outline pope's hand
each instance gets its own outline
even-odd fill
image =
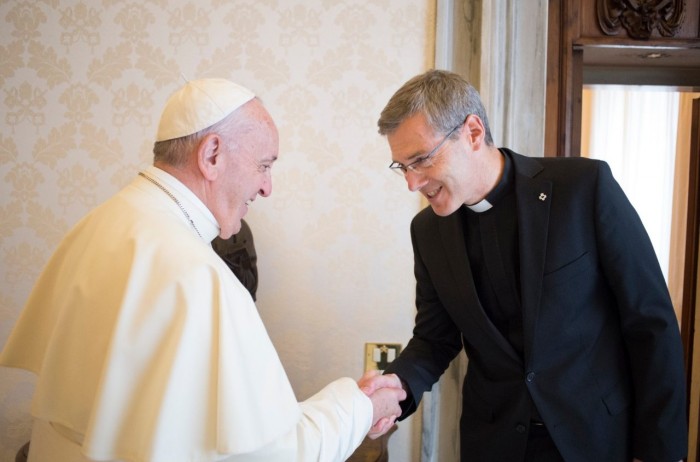
[[[370,438],[374,439],[388,432],[402,412],[399,402],[406,398],[406,392],[403,390],[401,382],[397,375],[391,374],[382,375],[379,371],[367,371],[358,382],[360,389],[369,397],[372,402],[373,408],[373,424],[368,434]]]

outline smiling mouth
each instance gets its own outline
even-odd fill
[[[425,196],[430,199],[434,197],[439,192],[441,188],[439,187],[431,191],[425,193]]]

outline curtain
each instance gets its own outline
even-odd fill
[[[462,400],[461,391],[468,364],[466,355],[463,350],[452,362],[439,381],[433,385],[432,390],[425,394],[420,405],[422,409],[422,448],[420,462],[449,462],[458,461],[460,457],[460,439],[459,425],[462,407]]]
[[[673,208],[671,225],[669,275],[668,280],[669,288],[677,315],[680,319],[683,293],[687,219],[687,212],[689,189],[690,140],[692,117],[692,99],[700,97],[700,93],[694,93],[685,92],[679,94],[679,116],[677,129],[676,162],[674,181]]]
[[[668,283],[671,227],[672,221],[679,99],[679,93],[638,87],[605,86],[584,90],[584,120],[582,138],[582,156],[605,160],[610,166],[615,177],[639,214],[650,237],[665,278]]]
[[[584,89],[582,105],[582,156],[606,160],[611,166],[616,177],[640,215],[649,234],[666,279],[677,316],[680,321],[682,305],[686,238],[692,98],[700,98],[700,93],[670,91],[646,87],[598,86]]]

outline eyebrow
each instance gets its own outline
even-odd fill
[[[426,151],[420,152],[415,153],[407,158],[407,160],[416,160],[421,157],[428,155],[430,152],[430,150]]]
[[[405,159],[405,163],[400,162],[397,160],[392,158],[392,162],[395,162],[405,166],[408,165],[419,158],[428,154],[430,151],[425,152],[425,151],[421,152],[417,152],[409,156]]]

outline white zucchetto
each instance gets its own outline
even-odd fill
[[[166,103],[161,116],[156,136],[156,141],[164,141],[178,138],[193,134],[211,126],[222,120],[234,111],[255,97],[254,93],[247,88],[225,79],[217,78],[208,78],[189,81],[180,89],[170,96]]]

